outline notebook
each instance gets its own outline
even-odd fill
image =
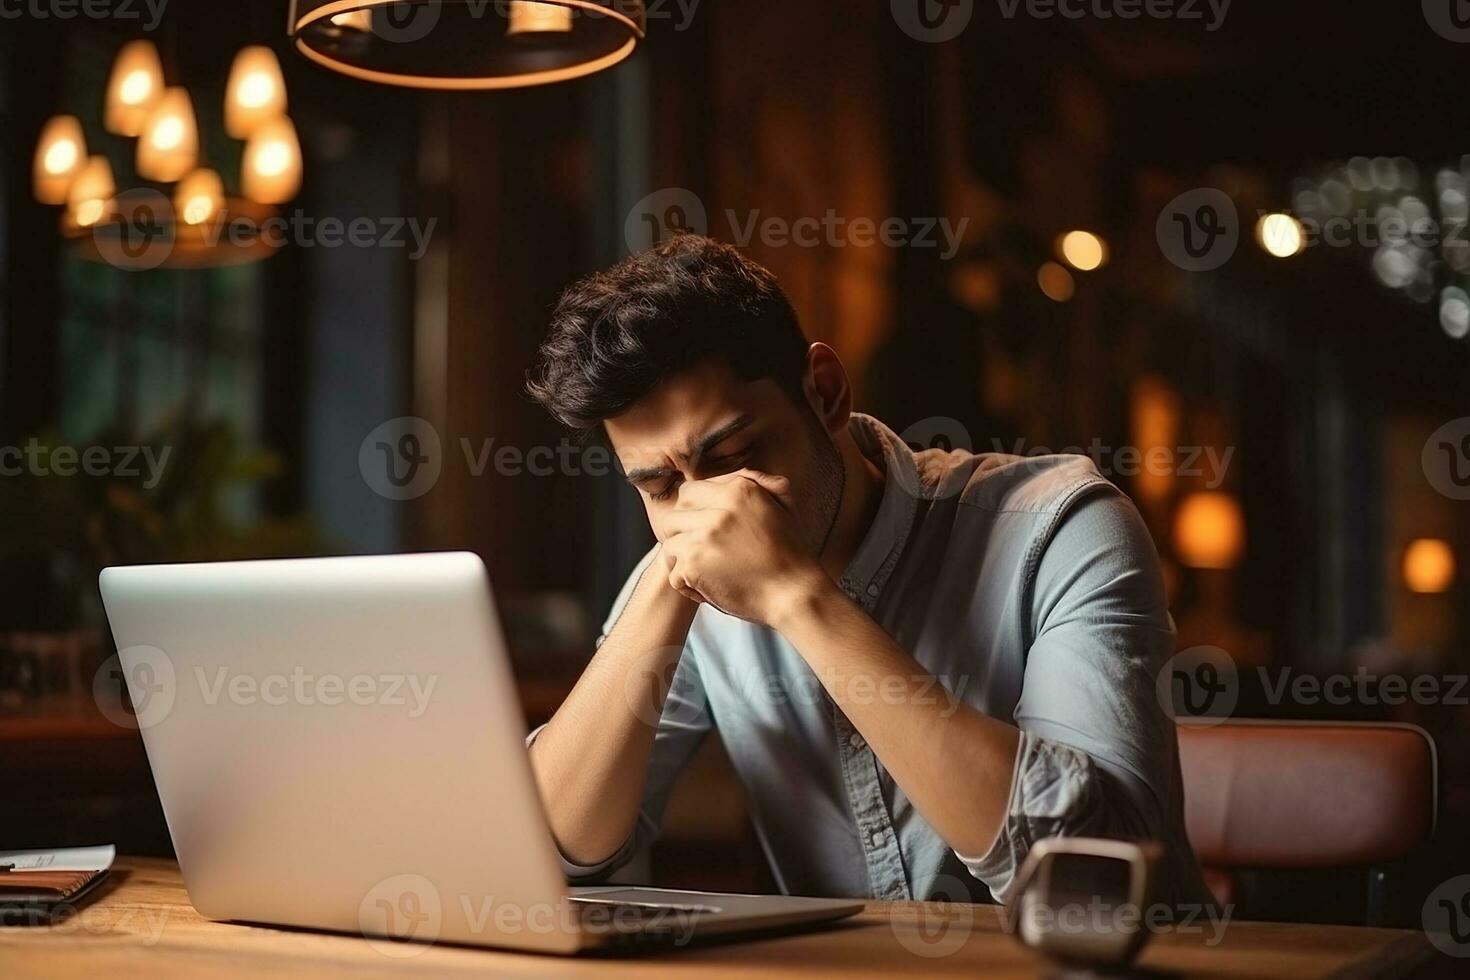
[[[74,910],[77,903],[107,875],[115,857],[115,848],[111,845],[89,847],[40,850],[0,851],[0,924],[11,925],[45,922],[58,912]]]

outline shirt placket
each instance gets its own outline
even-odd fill
[[[911,895],[897,835],[884,799],[876,756],[840,708],[833,704],[832,709],[843,778],[850,808],[855,820],[866,863],[872,898],[886,900],[910,900]],[[844,577],[841,586],[846,594],[871,614],[873,602],[880,591],[876,583],[858,583]]]

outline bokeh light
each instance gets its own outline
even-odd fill
[[[1100,267],[1106,262],[1107,254],[1106,245],[1098,235],[1082,230],[1072,230],[1061,236],[1058,241],[1058,252],[1064,261],[1079,271],[1092,271]]]
[[[1405,551],[1403,563],[1403,575],[1406,586],[1414,593],[1435,594],[1446,592],[1454,580],[1456,568],[1455,556],[1449,544],[1444,539],[1422,538],[1411,541]]]
[[[1273,213],[1262,216],[1257,224],[1256,231],[1257,240],[1264,250],[1277,258],[1286,258],[1298,254],[1304,248],[1304,236],[1301,224],[1291,215],[1283,213]]]
[[[1048,261],[1040,267],[1037,274],[1037,283],[1044,295],[1058,303],[1064,303],[1070,300],[1075,292],[1075,280],[1066,268],[1055,262]]]

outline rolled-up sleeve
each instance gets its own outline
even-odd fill
[[[560,855],[562,870],[568,880],[580,884],[594,883],[607,878],[647,848],[659,836],[664,808],[678,776],[713,725],[693,648],[695,642],[692,635],[686,642],[664,703],[651,752],[645,789],[634,830],[614,854],[594,865],[577,864]],[[618,620],[640,578],[656,553],[651,551],[633,571],[616,600],[597,643],[599,648]],[[528,750],[545,727],[541,725],[527,735],[526,744]]]
[[[977,857],[956,855],[999,901],[1009,901],[1019,867],[1034,842],[1053,835],[1167,839],[1177,820],[1171,819],[1171,801],[1177,801],[1177,747],[1173,726],[1154,695],[1157,670],[1173,651],[1174,633],[1156,553],[1147,530],[1132,503],[1113,487],[1092,491],[1062,514],[1035,566],[1030,606],[1034,635],[1025,663],[1022,692],[1013,717],[1022,732],[1003,824],[988,853]]]

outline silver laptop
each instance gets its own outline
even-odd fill
[[[570,954],[610,946],[687,943],[711,936],[789,928],[852,916],[863,902],[613,887],[567,888],[523,746],[526,729],[484,566],[473,553],[112,567],[102,571],[100,586],[136,722],[140,728],[190,900],[209,918],[361,933],[388,955],[410,955],[437,941]]]

